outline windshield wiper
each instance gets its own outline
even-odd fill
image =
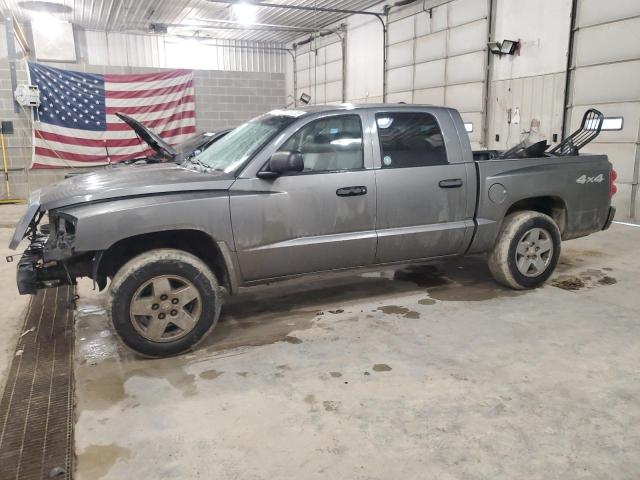
[[[208,165],[200,160],[196,157],[192,157],[192,158],[187,159],[185,163],[190,163],[196,165],[198,165],[208,170],[209,170],[213,169]]]

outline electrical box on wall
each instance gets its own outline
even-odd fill
[[[0,124],[0,132],[5,135],[13,134],[14,132],[13,122],[11,121],[1,121]]]
[[[17,87],[14,93],[15,99],[17,103],[24,107],[38,107],[40,104],[40,97],[39,88],[35,85],[21,84],[17,86]]]

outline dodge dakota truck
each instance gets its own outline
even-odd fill
[[[578,131],[547,153],[547,145],[520,145],[508,152],[488,151],[473,152],[460,114],[451,108],[413,105],[345,105],[271,111],[240,126],[182,165],[164,164],[97,172],[72,178],[34,193],[9,245],[15,250],[25,237],[29,242],[17,265],[17,283],[21,294],[32,294],[41,288],[74,283],[78,277],[90,277],[101,290],[109,285],[108,311],[116,331],[128,347],[149,357],[175,355],[195,347],[217,324],[224,295],[235,295],[241,288],[307,274],[423,263],[471,254],[485,254],[495,280],[514,289],[533,289],[549,278],[558,261],[562,242],[608,228],[616,211],[611,206],[615,174],[606,156],[579,154],[579,149],[599,132],[603,115],[593,110]]]

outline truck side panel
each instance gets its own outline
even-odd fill
[[[564,209],[564,214],[560,211],[558,217],[563,240],[580,237],[601,230],[607,220],[610,205],[609,188],[609,174],[611,165],[605,155],[581,155],[570,157],[549,157],[541,158],[493,160],[476,162],[479,181],[479,189],[477,215],[477,230],[468,253],[480,253],[492,249],[504,218],[509,212],[530,199],[540,199],[540,203],[555,204]]]

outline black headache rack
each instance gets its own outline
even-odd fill
[[[602,128],[604,116],[601,112],[595,109],[590,109],[585,112],[582,120],[580,128],[547,153],[557,156],[566,156],[577,155],[580,150],[598,136]]]
[[[524,141],[503,152],[496,154],[489,152],[488,158],[508,159],[509,158],[538,158],[548,156],[572,156],[577,155],[581,149],[595,139],[601,131],[604,119],[604,115],[599,111],[595,109],[588,109],[583,116],[580,128],[574,132],[568,137],[551,150],[547,152],[548,145],[546,140],[541,141],[527,146]]]

